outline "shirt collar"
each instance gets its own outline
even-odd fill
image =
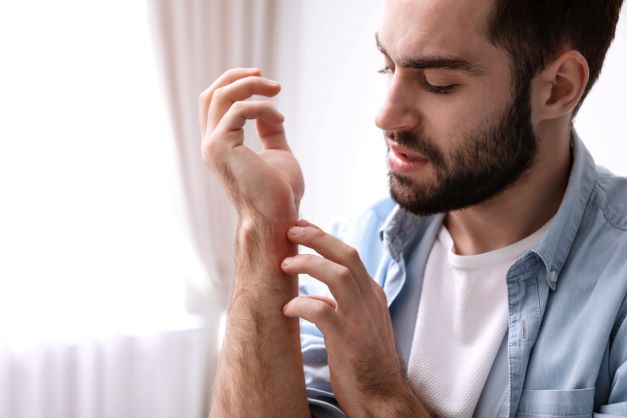
[[[560,206],[544,236],[532,250],[541,258],[546,266],[548,286],[555,291],[559,276],[571,250],[574,241],[583,219],[584,213],[596,182],[596,164],[575,130],[573,128],[572,135],[573,162],[566,191]]]
[[[566,261],[581,223],[596,180],[596,167],[593,159],[574,129],[572,130],[573,162],[566,191],[561,204],[546,232],[537,244],[531,249],[544,263],[547,270],[546,278],[550,289],[555,290],[559,275]],[[421,224],[426,218],[415,215],[396,205],[386,219],[379,230],[379,237],[393,259],[398,262],[403,251],[408,243],[413,239]],[[442,222],[445,214],[440,214],[433,218],[433,222]]]
[[[397,204],[389,214],[379,230],[379,237],[383,244],[394,261],[398,262],[405,248],[415,237],[421,224],[425,221],[425,217],[418,216],[404,209]],[[444,216],[439,214],[441,222]]]

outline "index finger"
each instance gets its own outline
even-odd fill
[[[357,280],[359,286],[363,289],[365,278],[372,281],[355,248],[350,246],[319,228],[312,225],[306,226],[296,226],[289,229],[288,234],[288,239],[295,243],[305,246],[314,250],[325,258],[348,268],[353,275]],[[302,225],[305,223],[299,220],[298,224]]]
[[[234,68],[226,71],[205,90],[199,95],[199,123],[201,131],[201,135],[205,133],[209,107],[213,93],[217,89],[232,83],[240,79],[250,76],[261,76],[261,71],[256,68]]]

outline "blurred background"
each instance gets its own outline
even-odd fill
[[[125,418],[199,418],[205,415],[224,323],[224,313],[232,271],[234,214],[219,185],[202,164],[197,119],[197,95],[227,68],[255,66],[284,86],[275,103],[285,116],[289,140],[304,170],[307,189],[301,216],[323,225],[361,210],[387,194],[384,141],[372,120],[385,94],[386,79],[375,71],[383,64],[373,40],[382,9],[382,0],[112,0],[0,1],[0,418]],[[627,176],[627,142],[622,128],[627,110],[627,20],[624,13],[600,80],[577,116],[576,127],[598,163]],[[247,142],[256,148],[254,132],[249,130]]]

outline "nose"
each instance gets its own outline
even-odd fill
[[[375,123],[380,129],[390,131],[398,131],[411,130],[417,127],[419,120],[415,106],[416,97],[408,83],[404,83],[400,76],[396,73],[392,77],[389,83],[386,98],[375,118]]]

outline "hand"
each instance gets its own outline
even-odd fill
[[[203,159],[207,166],[217,174],[225,185],[241,217],[260,218],[274,222],[295,222],[299,205],[304,192],[304,182],[302,172],[287,143],[283,126],[284,117],[277,111],[273,104],[267,101],[246,101],[254,95],[272,97],[279,93],[281,87],[278,83],[261,77],[259,69],[233,69],[226,72],[199,96],[200,114],[200,127],[203,134],[202,149]],[[244,126],[247,119],[255,119],[259,138],[263,149],[257,154],[244,145]]]
[[[285,259],[281,267],[289,275],[307,274],[327,285],[335,300],[322,296],[300,296],[293,299],[284,306],[284,314],[289,317],[301,317],[315,324],[323,334],[328,354],[331,384],[338,402],[349,417],[382,416],[422,416],[426,413],[406,382],[397,353],[391,320],[384,291],[368,274],[355,249],[349,246],[306,221],[298,221],[297,226],[288,230],[288,239],[297,244],[311,248],[321,255],[298,255]]]

